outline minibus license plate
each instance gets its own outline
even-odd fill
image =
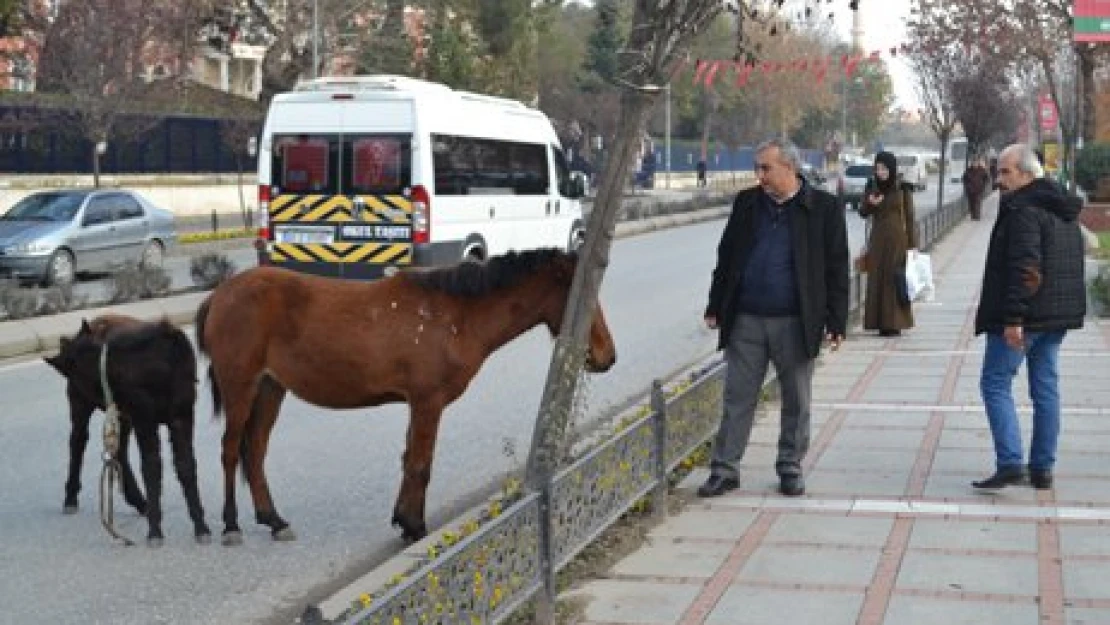
[[[282,243],[305,244],[329,244],[334,242],[334,232],[330,229],[280,229],[275,232],[275,238],[277,242]]]

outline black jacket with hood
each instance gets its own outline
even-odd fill
[[[1000,332],[1008,325],[1022,326],[1026,331],[1055,331],[1082,328],[1086,307],[1084,272],[1084,242],[1077,219],[1083,203],[1079,198],[1068,195],[1054,183],[1043,178],[1002,196],[998,217],[993,227],[985,268],[981,298],[976,317],[976,333]]]

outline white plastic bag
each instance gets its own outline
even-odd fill
[[[933,279],[931,260],[930,255],[922,253],[916,250],[910,250],[907,255],[906,270],[906,281],[908,294],[911,301],[932,301],[935,296],[935,287]]]

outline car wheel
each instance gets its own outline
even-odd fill
[[[140,264],[143,268],[159,268],[163,266],[164,258],[164,250],[161,243],[157,240],[148,242],[142,253]]]
[[[73,284],[76,276],[74,259],[72,253],[67,250],[59,249],[54,252],[47,264],[46,272],[43,281],[44,286],[61,286]]]

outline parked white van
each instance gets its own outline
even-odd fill
[[[326,77],[301,84],[295,91],[277,95],[270,105],[259,147],[259,262],[316,274],[349,278],[375,278],[404,266],[430,266],[542,247],[576,248],[585,237],[580,200],[585,190],[581,179],[572,177],[552,124],[542,112],[512,100],[455,90],[440,84],[404,77],[378,75],[357,77]]]
[[[923,190],[927,189],[929,176],[926,165],[927,159],[925,155],[917,153],[900,153],[896,155],[898,171],[901,176],[903,181],[913,186],[915,190]]]

